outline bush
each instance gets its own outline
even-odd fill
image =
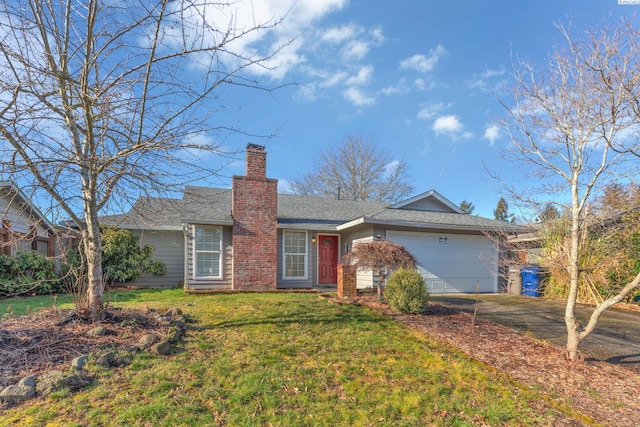
[[[58,291],[60,284],[59,278],[55,271],[55,265],[53,260],[47,258],[43,255],[34,251],[20,251],[14,256],[0,255],[0,294],[5,295],[18,295],[28,293],[44,294]]]
[[[395,311],[405,313],[416,314],[422,311],[429,297],[425,282],[421,274],[413,270],[403,269],[399,269],[389,276],[385,290],[385,294],[391,308]]]
[[[160,261],[155,261],[152,259],[154,254],[154,247],[150,245],[141,246],[139,242],[139,238],[135,236],[128,230],[106,226],[101,229],[102,247],[102,267],[108,284],[111,285],[115,282],[124,283],[133,281],[141,277],[143,273],[148,273],[156,275],[162,275],[166,273],[166,264]]]

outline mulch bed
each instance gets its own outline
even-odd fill
[[[640,426],[640,375],[622,367],[599,361],[570,363],[565,357],[564,349],[519,333],[513,330],[491,322],[474,319],[472,315],[445,306],[430,302],[424,314],[410,315],[394,313],[386,304],[379,303],[375,297],[365,296],[354,299],[355,303],[367,306],[400,322],[412,329],[452,346],[523,384],[531,386],[546,393],[549,399],[562,400],[579,412],[591,418],[599,425],[624,426]]]
[[[99,323],[91,323],[73,314],[73,310],[62,310],[50,308],[41,310],[29,315],[5,318],[0,323],[0,390],[6,386],[15,383],[22,378],[31,374],[39,374],[52,369],[68,367],[72,359],[80,355],[103,351],[115,348],[125,348],[136,344],[143,335],[153,332],[161,336],[166,328],[157,318],[157,313],[115,308],[109,308]],[[108,333],[103,336],[88,336],[86,332],[99,325],[107,327]]]

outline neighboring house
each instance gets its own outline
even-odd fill
[[[135,282],[139,286],[172,287],[183,282],[186,289],[196,290],[217,289],[262,290],[281,288],[310,288],[320,285],[334,285],[337,280],[336,268],[341,257],[357,243],[383,237],[403,245],[414,255],[432,293],[467,292],[496,292],[498,288],[497,265],[498,250],[494,240],[485,234],[490,232],[513,233],[522,229],[515,225],[465,214],[461,209],[433,190],[396,204],[330,199],[289,194],[277,194],[277,180],[266,177],[266,153],[263,146],[248,144],[245,176],[234,176],[231,189],[187,187],[181,199],[141,197],[126,214],[103,217],[101,223],[129,229],[141,238],[141,243],[155,245],[155,259],[168,264],[165,276],[146,276]],[[358,288],[373,287],[372,273],[359,272]]]
[[[0,236],[0,254],[15,255],[17,251],[33,250],[49,257],[56,256],[56,229],[20,190],[12,183],[8,181],[0,181],[0,215],[1,219]]]

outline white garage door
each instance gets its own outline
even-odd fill
[[[484,236],[466,236],[462,235],[412,232],[388,231],[387,238],[391,241],[403,245],[414,257],[431,293],[474,293],[478,284],[480,292],[497,292],[497,249],[491,240]]]

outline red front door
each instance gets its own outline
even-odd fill
[[[337,284],[337,274],[338,254],[339,250],[338,243],[338,236],[322,235],[318,235],[318,244],[319,260],[318,271],[319,269],[318,280],[318,284]]]

